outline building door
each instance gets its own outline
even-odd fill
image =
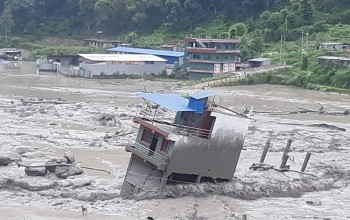
[[[150,144],[150,149],[148,154],[149,156],[153,156],[155,150],[158,142],[158,137],[156,136],[155,135],[152,139],[151,146]]]

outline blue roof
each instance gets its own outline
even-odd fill
[[[205,90],[190,96],[190,97],[199,100],[197,99],[201,99],[211,97],[216,95],[218,94],[214,91],[210,90]]]
[[[161,50],[149,49],[139,48],[121,47],[117,47],[115,48],[111,48],[106,50],[113,52],[122,52],[126,53],[143,54],[149,54],[159,56],[179,57],[183,57],[184,56],[184,52],[173,51]]]
[[[158,105],[172,111],[179,111],[196,112],[196,110],[188,107],[189,100],[181,96],[174,94],[167,94],[147,93],[139,93],[138,95],[157,104]]]

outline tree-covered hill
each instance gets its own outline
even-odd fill
[[[189,32],[195,28],[220,17],[225,22],[232,23],[239,22],[248,23],[251,29],[259,28],[271,40],[278,40],[280,32],[287,31],[303,25],[309,25],[315,23],[350,23],[350,0],[223,0],[58,0],[0,0],[0,27],[1,33],[5,35],[64,36],[84,37],[93,35],[97,31],[102,31],[108,36],[114,36],[125,33],[134,32],[139,35],[149,34],[158,28],[172,33],[181,32]]]

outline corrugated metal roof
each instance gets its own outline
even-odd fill
[[[156,104],[169,110],[177,112],[179,111],[196,112],[196,110],[188,107],[189,100],[181,96],[174,94],[166,94],[148,93],[139,93],[138,96],[142,97]]]
[[[137,54],[149,54],[159,56],[179,57],[183,57],[184,56],[184,52],[173,51],[161,50],[150,49],[140,48],[121,47],[120,47],[118,47],[114,48],[107,49],[108,51],[117,52],[121,52]]]
[[[205,90],[190,96],[192,98],[197,99],[201,99],[211,97],[216,95],[218,94],[214,91],[210,90]]]
[[[322,43],[319,43],[319,45],[329,46],[336,45],[347,45],[345,43],[333,42],[326,42]]]
[[[349,61],[350,59],[350,58],[344,57],[329,56],[321,56],[319,57],[318,58],[318,59],[322,59],[333,60],[338,60]]]
[[[270,58],[255,58],[253,59],[249,59],[248,62],[260,62],[269,61],[272,59]]]
[[[117,61],[124,62],[129,62],[127,61],[134,62],[144,62],[148,61],[159,62],[165,62],[166,60],[162,58],[152,55],[131,54],[130,54],[80,54],[78,55],[86,59],[96,62],[109,62],[107,61],[115,62],[119,62]]]

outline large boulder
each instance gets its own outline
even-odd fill
[[[70,176],[80,175],[84,172],[83,171],[81,168],[77,167],[70,167],[70,168],[67,172],[62,174],[61,177],[62,178],[66,178]]]
[[[13,162],[16,162],[21,161],[21,156],[19,154],[10,152],[5,152],[7,153],[2,153],[0,156],[0,166],[7,166],[9,164]]]
[[[75,164],[75,159],[74,154],[70,151],[69,151],[65,153],[64,158],[67,159],[67,163],[70,164]]]
[[[47,165],[46,169],[50,172],[54,173],[56,170],[57,165],[62,164],[67,164],[67,160],[66,158],[62,159],[56,158],[51,158],[53,159],[49,159],[46,163],[46,167]]]
[[[55,170],[55,172],[56,176],[60,178],[65,178],[63,177],[62,176],[62,175],[68,172],[70,168],[69,166],[57,166]]]
[[[6,166],[11,163],[12,163],[11,159],[7,156],[0,156],[0,166]]]
[[[57,166],[55,172],[56,176],[60,178],[64,178],[64,179],[70,176],[80,175],[84,172],[83,171],[80,167],[70,166]]]
[[[47,171],[46,172],[46,168],[44,167],[37,168],[35,167],[26,167],[25,169],[25,173],[29,176],[45,176]]]

